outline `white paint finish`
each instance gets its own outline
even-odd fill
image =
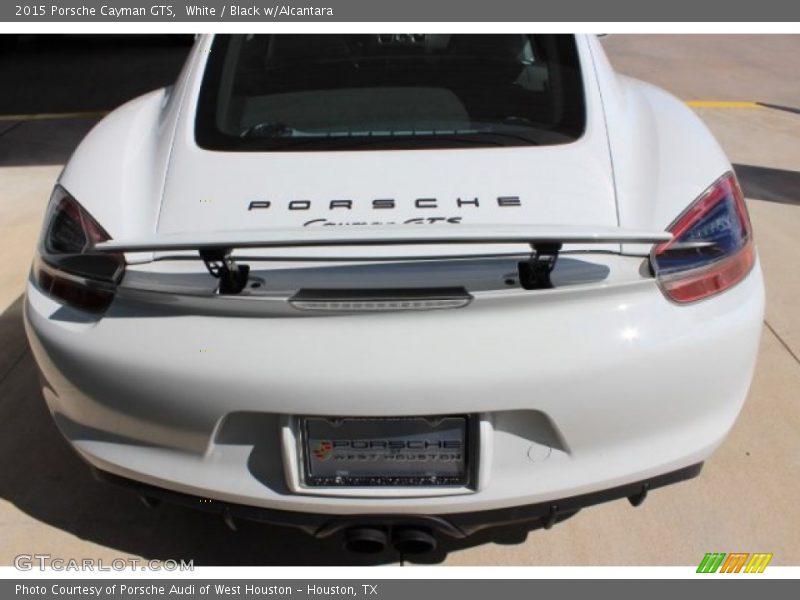
[[[680,100],[663,90],[641,81],[614,73],[600,43],[595,39],[589,39],[606,117],[621,227],[650,227],[664,229],[694,200],[724,173],[731,170],[731,166],[717,142],[697,115]],[[627,245],[624,251],[645,254],[647,247]]]
[[[180,491],[260,506],[334,513],[466,511],[541,501],[606,488],[671,470],[705,459],[723,439],[740,409],[751,378],[763,310],[763,286],[758,266],[742,283],[714,298],[682,308],[666,301],[653,281],[641,278],[615,285],[580,286],[538,293],[490,293],[460,311],[343,316],[302,319],[277,315],[263,319],[195,314],[173,315],[140,302],[98,321],[82,320],[29,285],[26,308],[27,327],[35,357],[53,389],[45,394],[50,409],[74,424],[63,431],[88,461],[113,472]],[[691,112],[668,94],[645,84],[613,75],[593,37],[578,37],[587,97],[588,125],[585,137],[567,146],[438,151],[228,154],[197,149],[192,139],[194,105],[210,38],[198,42],[170,100],[160,90],[117,109],[90,133],[64,171],[61,181],[116,238],[154,243],[169,235],[182,239],[243,239],[254,228],[296,227],[302,223],[287,211],[271,212],[259,223],[246,208],[251,200],[337,199],[367,200],[388,195],[406,204],[419,196],[436,198],[520,196],[524,205],[521,218],[491,205],[469,224],[523,226],[528,233],[551,227],[620,236],[619,229],[658,232],[729,166],[714,140]],[[527,458],[532,439],[484,428],[479,493],[425,498],[373,498],[365,491],[351,498],[286,495],[283,477],[266,482],[255,477],[248,462],[252,446],[216,444],[213,437],[223,419],[234,411],[276,414],[415,415],[528,409],[547,415],[568,448],[535,465]],[[360,205],[354,215],[368,218]],[[163,272],[163,265],[142,265]]]
[[[570,144],[546,147],[434,150],[311,152],[257,152],[229,153],[200,150],[194,142],[194,115],[200,80],[196,77],[177,127],[170,177],[165,190],[159,232],[224,230],[294,227],[316,218],[369,222],[390,219],[395,222],[417,217],[464,215],[464,223],[512,223],[594,225],[616,225],[616,211],[610,161],[597,84],[592,71],[584,70],[588,126],[582,139]],[[368,204],[378,198],[395,198],[399,209],[391,211],[370,210]],[[473,212],[452,210],[457,198],[470,200],[478,196],[481,206]],[[498,196],[520,196],[523,209],[497,207],[495,201]],[[441,208],[422,211],[413,209],[415,199],[437,197]],[[335,199],[348,199],[354,202],[353,210],[328,211],[328,203]],[[311,200],[312,210],[291,212],[285,208],[291,200]],[[247,211],[250,201],[271,201],[274,207],[266,211]],[[585,40],[579,37],[578,46],[582,60],[589,56]]]
[[[211,38],[205,37],[197,43],[173,90],[159,90],[132,101],[108,115],[82,142],[59,181],[117,238],[138,238],[160,233],[193,232],[202,234],[299,226],[320,217],[339,222],[403,221],[410,218],[462,216],[465,224],[508,224],[606,226],[617,225],[617,211],[623,228],[661,230],[729,165],[716,144],[697,117],[677,100],[655,88],[614,74],[594,36],[577,36],[587,99],[587,131],[577,143],[548,147],[471,149],[442,151],[274,152],[225,153],[204,151],[194,144],[194,111]],[[395,198],[397,211],[372,210],[369,203],[379,198]],[[522,208],[496,206],[498,196],[520,196]],[[416,198],[437,197],[438,209],[413,209]],[[313,202],[309,211],[288,211],[288,202],[299,199]],[[480,199],[480,208],[454,210],[457,199],[469,200]],[[352,199],[354,208],[329,210],[330,200]],[[271,201],[269,210],[247,211],[251,201]],[[648,248],[629,245],[627,250],[645,254]]]
[[[185,109],[185,96],[206,56],[199,45],[195,45],[174,85],[156,90],[132,100],[113,111],[97,124],[82,141],[65,167],[58,181],[103,225],[112,237],[121,237],[155,231],[165,182],[169,170],[175,129],[179,117]]]
[[[401,508],[416,512],[492,508],[600,489],[702,460],[721,441],[741,408],[753,369],[763,309],[760,269],[756,269],[746,280],[713,300],[682,308],[667,301],[652,283],[614,288],[607,293],[535,294],[435,313],[406,313],[311,319],[117,316],[83,328],[79,333],[49,315],[45,300],[35,289],[28,289],[28,320],[34,353],[50,382],[64,382],[57,397],[49,397],[50,408],[89,428],[109,429],[108,415],[125,408],[112,428],[120,443],[107,442],[84,428],[78,445],[87,458],[106,469],[170,488],[233,501],[298,510],[377,512]],[[213,464],[204,459],[219,421],[231,412],[250,411],[281,414],[400,415],[463,413],[532,409],[547,414],[570,450],[543,462],[535,477],[529,477],[528,444],[495,434],[490,481],[480,493],[450,498],[376,502],[368,497],[311,499],[276,493],[246,473],[246,449]],[[518,458],[512,461],[506,451],[516,443]],[[125,340],[125,354],[118,353],[120,340]]]

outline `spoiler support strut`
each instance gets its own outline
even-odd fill
[[[237,264],[232,257],[233,248],[209,248],[199,250],[199,254],[210,274],[219,280],[218,293],[222,295],[235,295],[240,293],[247,285],[250,269],[249,265]],[[522,261],[518,263],[519,280],[521,287],[528,290],[551,289],[553,285],[550,276],[556,264],[559,252],[563,245],[559,243],[535,243],[531,245],[533,252],[527,261]]]
[[[244,289],[247,284],[250,269],[249,265],[238,265],[231,256],[232,248],[214,248],[210,249],[201,249],[199,252],[201,258],[210,274],[219,280],[219,284],[218,293],[224,295],[234,295],[239,293]]]
[[[559,252],[563,245],[559,243],[535,243],[531,245],[533,252],[528,260],[519,262],[518,267],[519,280],[521,287],[528,290],[545,289],[549,289],[553,287],[550,275],[556,264]]]

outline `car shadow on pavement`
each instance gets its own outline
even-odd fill
[[[5,127],[0,127],[0,167],[36,166],[45,165],[62,165],[66,163],[80,142],[97,122],[94,117],[84,119],[65,119],[20,121],[0,123]]]
[[[369,565],[398,563],[404,558],[390,550],[377,555],[361,555],[343,552],[340,537],[318,540],[298,530],[250,522],[237,522],[238,531],[231,531],[218,516],[163,503],[154,509],[147,508],[134,493],[95,480],[87,466],[64,440],[54,424],[42,396],[35,364],[25,337],[22,316],[23,299],[19,297],[0,317],[0,437],[0,497],[27,515],[48,526],[124,554],[159,560],[193,560],[195,566],[303,565]],[[517,527],[476,534],[465,541],[444,541],[436,552],[409,559],[421,563],[439,563],[451,551],[488,542],[517,543],[525,539],[526,532]],[[26,553],[45,553],[64,558],[85,558],[63,554],[56,544],[44,548],[39,541],[21,550]],[[47,535],[35,535],[32,539],[48,539]]]
[[[108,34],[61,35],[43,34],[18,36],[17,46],[0,53],[0,78],[3,82],[4,93],[0,95],[0,114],[73,112],[78,111],[104,111],[112,109],[139,95],[174,82],[191,48],[193,37],[189,35],[173,36],[152,34],[130,35]]]
[[[174,82],[191,47],[192,36],[142,35],[117,35],[0,35],[0,79],[3,83],[3,92],[0,96],[0,166],[63,165],[80,141],[103,114],[140,95]],[[2,44],[11,38],[18,40],[16,44]]]
[[[786,204],[800,205],[800,171],[779,169],[750,165],[734,164],[734,169],[743,190],[745,197],[753,199]]]

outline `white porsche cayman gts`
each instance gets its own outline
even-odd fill
[[[594,35],[236,35],[199,38],[175,84],[131,101],[104,118],[77,148],[54,189],[27,288],[25,327],[42,376],[44,397],[61,432],[103,480],[128,485],[148,500],[161,498],[238,518],[297,526],[318,537],[341,535],[347,548],[363,552],[432,550],[441,537],[463,538],[489,526],[547,527],[591,504],[623,497],[638,505],[653,488],[693,477],[730,430],[748,393],[761,329],[765,294],[747,210],[731,165],[702,123],[682,102],[656,87],[614,73]]]

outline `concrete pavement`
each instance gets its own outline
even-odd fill
[[[534,531],[523,544],[506,544],[484,537],[449,546],[445,564],[478,565],[696,565],[707,551],[774,552],[773,564],[800,564],[800,401],[800,235],[800,115],[785,110],[759,109],[697,109],[736,164],[748,198],[767,287],[767,314],[756,377],[745,409],[723,447],[713,456],[698,479],[653,492],[641,508],[632,509],[625,500],[589,509],[547,531]],[[0,316],[0,564],[10,564],[16,554],[42,552],[64,557],[112,558],[130,556],[195,559],[195,564],[368,564],[372,559],[343,555],[336,540],[321,543],[291,530],[247,523],[237,534],[207,515],[167,506],[151,512],[127,493],[94,482],[85,467],[56,432],[40,396],[35,370],[20,324],[20,298],[47,198],[64,160],[92,121],[72,121],[0,122]],[[800,100],[794,57],[800,54],[800,36],[614,36],[604,42],[617,69],[668,88],[684,99],[745,100],[798,108]],[[58,110],[103,109],[109,105],[73,106],[58,98]],[[0,59],[0,80],[16,77],[14,69],[4,71],[5,57]],[[29,87],[43,84],[25,80],[25,94],[34,96]],[[5,114],[22,112],[9,101]],[[377,562],[397,560],[397,556],[383,556]],[[441,562],[439,554],[422,562]]]

